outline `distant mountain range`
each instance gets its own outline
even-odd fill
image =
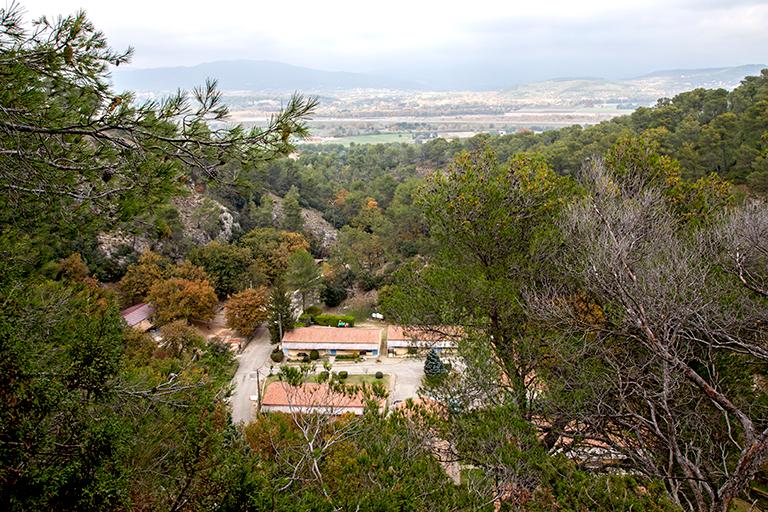
[[[212,62],[186,67],[166,67],[146,69],[115,69],[112,80],[118,90],[132,90],[146,92],[167,92],[179,88],[188,89],[201,84],[209,77],[217,79],[222,91],[300,91],[308,93],[337,90],[370,89],[428,90],[428,84],[369,74],[325,71],[265,60],[234,60]],[[507,97],[521,100],[549,98],[566,103],[574,103],[595,101],[639,104],[653,102],[660,97],[670,96],[699,87],[733,89],[745,76],[758,74],[766,65],[753,64],[718,68],[663,70],[627,79],[613,80],[592,77],[560,78],[514,86],[502,92]]]
[[[661,97],[667,97],[697,88],[719,88],[734,89],[745,76],[757,75],[768,66],[761,64],[716,68],[663,70],[628,79],[610,80],[599,78],[559,78],[539,82],[517,85],[503,92],[507,97],[517,99],[556,98],[565,103],[575,103],[592,101],[637,103],[642,104],[652,102]]]
[[[234,60],[212,62],[186,67],[164,67],[145,69],[115,69],[113,73],[113,81],[117,90],[155,91],[172,91],[178,88],[187,89],[203,84],[207,78],[216,78],[221,90],[238,91],[290,91],[297,90],[311,93],[319,91],[366,88],[406,89],[418,89],[422,88],[418,83],[359,73],[324,71],[277,62],[261,60]]]

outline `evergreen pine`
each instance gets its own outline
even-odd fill
[[[281,280],[277,280],[271,292],[268,309],[268,314],[267,323],[271,338],[271,342],[275,344],[279,343],[283,334],[293,328],[294,324],[293,312],[291,304],[291,298],[286,290],[285,285]]]
[[[425,375],[429,378],[430,377],[439,377],[448,372],[445,366],[437,353],[434,349],[430,349],[425,361],[424,368]]]
[[[304,221],[301,212],[299,191],[294,184],[285,195],[283,203],[283,213],[282,226],[283,230],[301,233],[304,228]]]

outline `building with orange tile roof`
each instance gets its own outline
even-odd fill
[[[302,413],[316,413],[336,416],[346,414],[362,415],[365,409],[366,401],[362,391],[358,390],[348,393],[335,390],[326,383],[304,383],[299,386],[294,386],[282,381],[277,381],[269,384],[265,390],[261,405],[261,412],[282,412],[291,414]],[[384,405],[384,401],[380,401],[380,408]]]
[[[390,325],[387,329],[387,349],[390,354],[399,355],[404,355],[408,353],[409,349],[434,349],[438,351],[455,349],[462,332],[460,328],[451,326],[423,327],[407,327],[395,325]]]
[[[308,353],[313,350],[330,355],[378,356],[381,344],[381,329],[358,328],[350,327],[341,328],[335,327],[314,326],[310,327],[299,327],[285,333],[282,340],[282,350],[287,357],[296,356],[301,353]]]

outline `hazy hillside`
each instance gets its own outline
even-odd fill
[[[744,77],[751,75],[759,75],[761,70],[765,65],[756,64],[721,68],[666,70],[658,71],[637,77],[619,80],[608,80],[600,78],[560,78],[515,86],[504,92],[507,97],[518,99],[529,99],[556,100],[564,105],[582,102],[627,103],[647,104],[655,102],[659,97],[670,97],[685,91],[697,88],[719,88],[734,89]]]
[[[390,88],[409,89],[418,88],[418,84],[385,77],[357,73],[324,71],[271,61],[249,60],[235,60],[210,62],[193,66],[165,67],[145,69],[116,69],[113,74],[113,81],[117,90],[156,91],[170,91],[180,88],[189,88],[200,85],[209,77],[217,79],[222,90],[266,90],[289,91],[299,90],[309,92],[321,90],[368,88]]]

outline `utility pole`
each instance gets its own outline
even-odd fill
[[[260,379],[260,369],[256,369],[257,383],[257,406],[258,404],[257,411],[261,412],[260,411],[260,410],[262,402],[262,393]]]

